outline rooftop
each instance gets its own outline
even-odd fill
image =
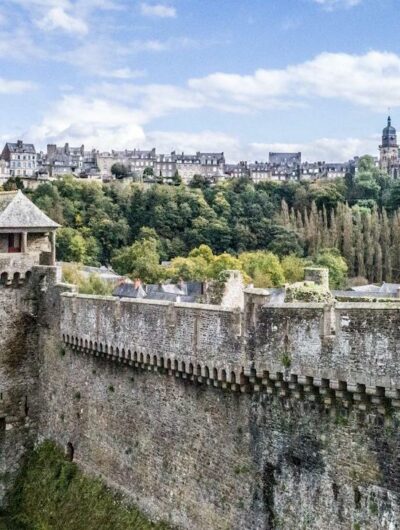
[[[0,192],[0,230],[3,229],[55,229],[60,226],[52,220],[45,214],[31,201],[20,191],[10,191],[8,192]]]
[[[6,143],[6,147],[8,148],[10,152],[30,153],[34,154],[36,153],[35,148],[33,144],[28,144],[21,142],[23,141],[19,141],[14,143],[8,142]]]

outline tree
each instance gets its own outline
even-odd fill
[[[126,178],[129,174],[128,168],[123,164],[123,163],[117,162],[112,165],[111,170],[112,175],[113,175],[118,179]]]
[[[176,170],[172,178],[172,181],[175,186],[179,186],[183,183],[182,178],[179,173],[178,170]]]
[[[330,248],[332,249],[321,249],[316,258],[315,264],[320,267],[325,267],[329,269],[329,279],[330,287],[335,289],[339,289],[344,287],[346,283],[348,269],[347,265],[345,261],[338,250]]]
[[[213,277],[212,265],[215,259],[215,257],[210,247],[204,244],[192,250],[187,258],[179,257],[172,260],[171,265],[168,270],[168,274],[170,278],[176,281],[181,278],[187,281],[193,280],[198,281],[204,281]]]
[[[56,242],[57,248],[57,257],[60,261],[81,263],[87,265],[98,265],[99,249],[96,239],[91,236],[83,235],[79,230],[67,227],[63,227],[58,230]]]
[[[292,254],[284,257],[281,261],[281,264],[286,282],[291,283],[298,282],[304,280],[304,270],[306,266],[311,264],[311,261],[309,261]]]
[[[112,266],[120,275],[129,275],[132,279],[139,278],[146,283],[157,283],[164,278],[165,271],[160,264],[160,257],[157,248],[157,241],[152,238],[138,240],[129,247],[125,247],[117,251],[112,259]]]
[[[3,185],[3,190],[5,191],[24,190],[25,187],[22,180],[19,176],[15,177],[10,177]]]
[[[112,294],[115,286],[112,282],[108,282],[102,279],[98,274],[94,273],[87,275],[83,274],[80,265],[75,263],[67,263],[62,266],[62,271],[63,281],[76,285],[78,288],[79,293],[86,294],[91,294],[107,296]]]
[[[284,273],[280,262],[277,256],[270,252],[260,251],[255,252],[246,252],[239,255],[239,260],[245,273],[252,278],[256,287],[275,287],[282,286],[285,282]]]
[[[152,167],[146,167],[143,172],[143,176],[146,177],[154,177],[154,171]]]
[[[210,187],[210,182],[205,176],[201,175],[194,175],[192,179],[189,183],[190,188],[197,188],[202,190],[206,189]]]
[[[276,226],[271,227],[271,240],[267,247],[271,252],[281,257],[286,256],[291,254],[295,254],[299,256],[303,255],[304,251],[299,240],[299,238],[295,231],[289,228],[285,228],[278,225],[274,225]]]

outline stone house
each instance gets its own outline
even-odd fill
[[[266,181],[271,179],[271,168],[269,164],[256,161],[254,164],[249,164],[249,168],[250,176],[251,180],[255,183]]]
[[[59,225],[47,216],[20,191],[12,191],[8,192],[0,192],[0,270],[2,274],[1,279],[3,283],[11,276],[17,274],[24,276],[33,266],[40,265],[54,266],[56,257],[55,246],[55,233]]]
[[[7,142],[1,154],[1,159],[9,163],[10,176],[31,177],[35,175],[37,168],[37,156],[35,148],[33,144],[25,144],[23,141],[19,140],[15,143]]]

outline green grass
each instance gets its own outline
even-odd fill
[[[167,530],[167,526],[163,524],[154,524],[148,521],[137,509],[124,505],[119,497],[106,488],[100,480],[85,477],[75,464],[66,460],[62,451],[53,443],[45,442],[29,455],[8,498],[8,523],[3,523],[0,519],[0,529],[5,528],[12,530]]]

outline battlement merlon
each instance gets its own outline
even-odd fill
[[[307,381],[318,387],[328,387],[339,392],[343,390],[400,399],[400,306],[393,303],[338,303],[334,305],[319,303],[296,303],[260,306],[256,308],[255,321],[247,328],[244,316],[246,312],[199,304],[172,304],[167,302],[87,296],[68,293],[62,295],[61,310],[61,332],[64,342],[80,349],[116,357],[122,360],[145,365],[162,367],[190,375],[237,383],[244,377],[298,382]]]

